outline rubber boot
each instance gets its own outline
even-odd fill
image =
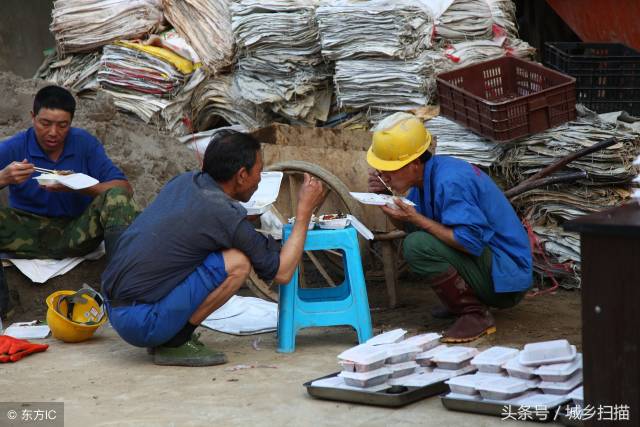
[[[154,363],[158,365],[198,367],[218,365],[226,363],[227,359],[224,353],[215,351],[208,348],[199,340],[199,334],[193,334],[190,340],[178,347],[168,347],[160,346],[156,347],[152,350]]]
[[[112,258],[115,247],[118,240],[127,228],[127,226],[118,226],[116,227],[110,227],[104,231],[104,237],[106,257],[108,262]]]
[[[5,319],[7,318],[11,310],[11,303],[9,291],[5,275],[4,268],[0,262],[0,318]]]
[[[486,334],[495,333],[496,329],[494,320],[487,307],[477,299],[473,291],[455,269],[451,267],[447,270],[433,279],[431,285],[434,290],[446,308],[458,318],[451,327],[444,332],[441,341],[449,343],[462,343],[472,341]]]
[[[431,308],[430,313],[433,318],[440,319],[451,319],[456,317],[450,310],[443,306],[438,306],[436,307]]]

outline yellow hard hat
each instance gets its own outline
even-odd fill
[[[372,143],[367,154],[367,163],[376,170],[387,171],[394,171],[403,167],[420,156],[429,148],[432,137],[421,121],[413,115],[406,113],[396,113],[381,121],[374,129]]]
[[[92,337],[95,331],[108,319],[104,309],[104,304],[101,295],[92,289],[86,288],[78,291],[63,290],[52,293],[45,299],[48,307],[47,316],[47,322],[54,337],[65,342],[79,342],[87,340]]]

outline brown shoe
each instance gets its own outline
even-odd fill
[[[496,329],[493,317],[487,309],[484,313],[470,313],[461,315],[451,327],[444,332],[441,341],[445,343],[464,343],[473,341],[485,335],[488,335],[496,332]]]
[[[432,287],[447,310],[458,317],[455,323],[443,333],[442,342],[457,343],[470,342],[486,334],[491,334],[496,332],[494,320],[487,307],[479,301],[469,286],[454,268],[450,267],[447,271],[433,278],[431,282]]]

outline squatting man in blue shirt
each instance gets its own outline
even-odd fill
[[[135,217],[138,211],[131,197],[132,189],[123,172],[109,159],[101,143],[87,131],[71,126],[77,105],[71,93],[59,86],[47,86],[37,92],[31,113],[33,126],[27,130],[19,133],[0,143],[0,188],[9,187],[9,207],[0,207],[0,251],[14,258],[62,258],[85,255],[95,250],[104,238],[108,256],[116,238]],[[41,186],[33,177],[39,175],[35,167],[59,171],[66,170],[83,173],[97,179],[99,183],[86,189],[75,191],[60,184]],[[4,273],[0,265],[0,315],[4,317],[9,310],[10,301]]]
[[[258,188],[263,164],[259,142],[250,135],[237,132],[225,132],[214,137],[206,149],[201,170],[178,175],[165,185],[156,198],[135,220],[116,243],[116,250],[102,277],[102,291],[112,326],[125,341],[135,346],[149,348],[155,363],[160,365],[207,366],[226,363],[226,356],[205,346],[193,332],[198,325],[233,296],[244,283],[252,267],[261,279],[281,284],[289,282],[301,258],[309,222],[314,209],[321,201],[323,192],[322,183],[306,174],[299,192],[295,223],[291,235],[282,247],[273,239],[258,233],[247,218],[247,212],[237,201],[247,202]]]
[[[517,305],[532,284],[532,257],[527,235],[512,207],[496,184],[480,169],[464,161],[448,156],[432,155],[428,150],[432,137],[422,122],[410,114],[397,113],[386,118],[375,128],[371,146],[367,154],[367,162],[373,168],[368,179],[370,192],[385,192],[387,186],[397,194],[408,194],[408,199],[415,203],[415,208],[397,199],[395,208],[385,206],[381,208],[395,225],[409,233],[403,243],[403,254],[412,271],[425,278],[434,290],[444,306],[431,311],[434,317],[458,317],[454,324],[443,333],[443,342],[468,342],[496,331],[494,319],[487,307],[507,308]]]

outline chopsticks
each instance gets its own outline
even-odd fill
[[[58,171],[43,168],[37,167],[34,166],[35,171],[37,172],[51,174],[56,174],[57,172]]]
[[[72,172],[74,171],[53,170],[34,166],[35,171],[44,174],[69,175],[74,173]]]
[[[380,175],[376,175],[378,179],[382,182],[385,187],[391,194],[391,195],[395,195],[393,191],[381,177]]]

